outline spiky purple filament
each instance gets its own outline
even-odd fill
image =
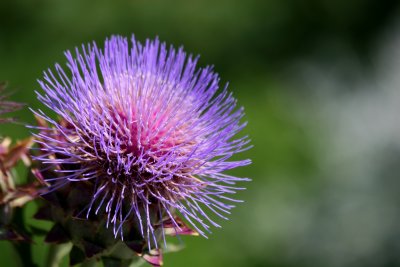
[[[51,124],[51,128],[38,127],[41,131],[37,136],[44,155],[37,158],[54,167],[61,176],[46,178],[54,189],[67,183],[88,181],[93,183],[95,189],[87,213],[104,211],[107,215],[107,224],[113,223],[115,235],[122,234],[122,224],[133,216],[137,218],[143,235],[157,247],[155,228],[162,216],[167,216],[179,227],[171,213],[174,208],[204,236],[204,230],[210,231],[205,219],[215,226],[219,226],[203,212],[204,206],[223,218],[234,205],[224,203],[235,201],[225,195],[235,193],[239,188],[235,186],[236,182],[249,180],[224,174],[223,171],[250,164],[249,160],[229,161],[231,156],[248,148],[248,137],[232,139],[245,125],[240,123],[243,113],[242,108],[236,110],[236,101],[225,88],[219,92],[218,77],[210,67],[196,70],[197,58],[187,57],[181,48],[177,51],[156,40],[147,42],[144,46],[132,38],[132,47],[123,37],[114,37],[106,41],[104,51],[97,48],[96,44],[82,47],[82,54],[76,48],[76,58],[66,51],[67,65],[72,74],[68,75],[56,64],[56,75],[50,70],[44,73],[44,81],[38,81],[46,94],[37,93],[38,99],[62,118],[61,123],[53,120],[41,111],[33,112]]]

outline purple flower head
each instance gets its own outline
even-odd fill
[[[230,160],[233,155],[247,149],[249,141],[247,137],[233,138],[246,124],[240,122],[243,116],[243,108],[236,108],[236,101],[226,87],[219,89],[219,76],[209,67],[196,69],[197,59],[186,55],[182,49],[169,48],[158,40],[147,40],[144,45],[132,38],[130,46],[126,38],[115,36],[105,42],[104,50],[98,48],[95,43],[76,50],[76,54],[66,51],[68,72],[56,63],[55,72],[48,70],[40,84],[45,94],[38,93],[38,99],[59,116],[61,121],[54,120],[41,111],[34,111],[36,115],[47,121],[52,127],[38,127],[41,131],[37,136],[43,155],[37,158],[60,174],[55,177],[44,177],[54,191],[67,184],[88,183],[93,184],[93,192],[88,192],[92,200],[87,205],[87,216],[103,212],[106,216],[107,225],[113,225],[114,235],[122,235],[122,227],[127,220],[137,220],[142,236],[157,246],[156,228],[166,220],[176,228],[182,227],[173,213],[178,213],[202,235],[209,231],[209,225],[220,226],[207,215],[206,209],[224,218],[236,201],[229,196],[241,188],[235,186],[236,182],[249,180],[222,173],[223,171],[250,164],[249,160]]]

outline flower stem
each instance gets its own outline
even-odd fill
[[[18,242],[12,244],[20,257],[23,266],[38,266],[33,262],[32,255],[32,247],[30,242]],[[26,229],[24,223],[23,211],[22,208],[16,208],[15,211],[14,216],[14,220],[18,226],[19,228],[23,230],[23,232],[26,232]]]
[[[50,245],[50,246],[45,267],[56,267],[60,266],[61,260],[68,254],[72,247],[72,243],[65,243],[67,244],[53,245],[55,244]]]

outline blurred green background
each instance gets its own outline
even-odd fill
[[[8,81],[13,100],[24,102],[34,108],[42,107],[35,98],[34,91],[40,89],[36,80],[41,78],[43,70],[65,61],[63,51],[94,40],[100,44],[112,34],[135,35],[140,41],[157,36],[163,41],[176,46],[183,45],[186,51],[201,55],[200,66],[212,64],[245,108],[249,124],[244,133],[251,135],[253,148],[239,156],[254,160],[251,166],[236,170],[235,174],[252,178],[252,182],[245,185],[248,189],[237,196],[246,201],[234,210],[230,221],[222,222],[223,229],[215,229],[209,240],[193,237],[183,238],[186,248],[180,252],[164,255],[165,266],[359,266],[400,266],[400,183],[399,179],[400,161],[400,55],[400,2],[392,0],[302,0],[242,0],[167,1],[157,0],[106,1],[60,0],[0,0],[0,81]],[[0,241],[0,266],[19,266],[19,262],[10,246]],[[29,130],[17,125],[0,125],[2,134],[23,138],[29,135]],[[42,267],[44,262],[44,246],[38,242],[34,251],[35,261]],[[27,109],[16,113],[22,122],[34,123],[32,115]]]

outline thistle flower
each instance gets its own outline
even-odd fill
[[[14,219],[15,209],[22,207],[28,202],[35,199],[40,193],[40,185],[36,182],[29,181],[23,185],[16,185],[17,178],[15,169],[18,162],[23,162],[27,168],[31,163],[28,151],[33,143],[32,137],[14,143],[10,137],[5,137],[0,135],[0,240],[23,241],[30,241],[29,235],[24,230],[22,225],[17,225]],[[4,93],[6,86],[4,82],[0,84],[0,115],[18,110],[24,105],[22,104],[6,100],[8,95]],[[6,118],[0,117],[0,123],[13,122],[15,118]]]
[[[224,171],[250,164],[249,160],[231,160],[232,155],[248,149],[248,137],[234,138],[236,134],[246,126],[240,122],[244,114],[243,109],[236,107],[236,101],[225,87],[219,90],[219,77],[210,67],[196,68],[198,57],[187,56],[182,49],[169,48],[158,40],[147,40],[144,45],[132,38],[130,46],[126,38],[114,36],[105,42],[104,50],[98,48],[95,43],[76,49],[75,57],[70,51],[66,52],[68,72],[56,63],[55,71],[49,70],[44,73],[44,79],[38,82],[45,93],[37,93],[38,99],[59,116],[61,120],[54,120],[41,110],[33,112],[51,126],[38,126],[40,132],[36,135],[42,154],[36,158],[53,170],[54,176],[44,175],[43,179],[48,183],[52,192],[68,187],[84,185],[91,189],[86,192],[90,199],[85,205],[85,217],[105,215],[106,227],[112,226],[114,236],[124,238],[124,224],[135,221],[149,248],[157,247],[160,236],[166,233],[179,234],[188,230],[177,214],[204,236],[210,231],[210,225],[220,226],[207,214],[207,210],[225,219],[236,200],[228,196],[243,188],[236,187],[237,182],[248,180],[223,173]]]

